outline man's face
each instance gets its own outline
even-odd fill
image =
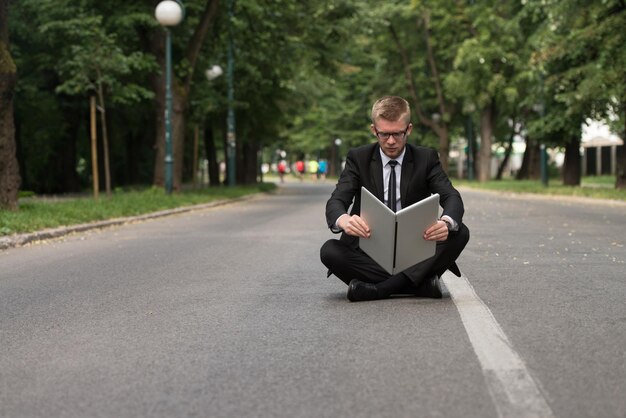
[[[385,155],[393,159],[398,158],[404,149],[408,137],[412,129],[412,124],[409,122],[408,126],[404,120],[394,121],[390,121],[383,119],[378,119],[375,124],[371,124],[371,131],[377,138],[380,146]]]

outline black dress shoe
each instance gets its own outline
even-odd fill
[[[374,284],[363,282],[357,279],[352,279],[349,284],[347,295],[348,300],[352,302],[363,301],[367,301],[374,300],[383,298],[379,294]]]
[[[431,280],[431,287],[435,288],[434,295],[435,293],[435,298],[439,298],[437,299],[443,298],[444,294],[443,283],[442,278],[437,275],[435,275]]]
[[[434,298],[439,299],[443,298],[443,284],[439,276],[436,275],[426,279],[421,283],[419,287],[419,292],[415,294],[421,297]]]

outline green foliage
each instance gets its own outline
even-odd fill
[[[307,1],[291,0],[236,0],[233,18],[229,17],[223,1],[195,67],[183,57],[207,1],[185,0],[186,18],[172,30],[174,69],[178,84],[193,74],[188,107],[189,136],[195,125],[210,126],[216,134],[217,152],[221,154],[228,101],[226,76],[208,82],[203,71],[217,63],[225,69],[230,32],[233,36],[235,51],[235,106],[240,149],[261,144],[266,148],[288,150],[290,159],[302,154],[330,156],[335,137],[343,139],[342,151],[374,140],[368,132],[370,104],[383,94],[409,95],[402,59],[391,35],[392,28],[408,56],[413,79],[425,116],[441,113],[426,52],[424,33],[427,29],[438,70],[443,79],[446,108],[441,117],[448,125],[453,139],[463,136],[468,116],[478,125],[478,113],[486,103],[496,103],[495,138],[504,143],[514,128],[521,134],[555,146],[580,134],[580,124],[587,117],[609,118],[618,130],[624,130],[626,87],[626,14],[623,0],[584,2],[580,0],[467,1],[441,0],[386,1],[360,0]],[[18,151],[24,187],[39,192],[79,191],[91,182],[87,94],[102,86],[107,96],[114,186],[151,183],[157,116],[153,99],[160,70],[162,29],[154,18],[155,1],[21,0],[10,4],[11,51],[19,73],[15,101]],[[416,120],[412,142],[437,147],[437,138],[430,129]]]
[[[576,0],[551,1],[545,6],[546,16],[542,28],[544,44],[540,62],[545,66],[549,73],[547,81],[554,91],[554,100],[563,105],[561,117],[569,118],[573,116],[578,119],[615,117],[622,120],[621,127],[626,116],[626,52],[623,47],[626,42],[626,5],[620,1],[608,1],[586,3],[582,4]]]
[[[18,152],[24,187],[43,193],[78,191],[90,182],[91,166],[78,173],[79,161],[90,161],[88,103],[84,95],[100,83],[108,95],[107,109],[111,119],[117,120],[116,113],[135,113],[147,136],[155,131],[151,128],[145,129],[145,120],[153,115],[153,109],[136,104],[154,96],[149,84],[148,71],[155,71],[155,58],[139,48],[137,30],[144,30],[148,20],[155,26],[154,18],[150,16],[151,6],[143,7],[142,19],[138,18],[138,3],[49,0],[23,0],[12,5],[10,28],[19,74],[15,100]],[[112,155],[122,152],[132,158],[133,154],[150,153],[154,139],[133,138],[132,145],[124,144],[124,138],[130,137],[135,125],[117,125],[110,123],[112,137],[110,143]],[[119,182],[135,181],[139,178],[152,178],[135,173],[142,165],[126,160],[123,176],[117,176]],[[147,144],[145,153],[136,148],[135,144]],[[132,21],[137,26],[129,27]]]
[[[446,89],[451,96],[471,104],[478,109],[485,107],[495,99],[503,107],[515,103],[520,94],[512,78],[527,62],[527,51],[523,47],[519,23],[515,18],[517,11],[513,2],[500,2],[495,4],[480,1],[472,6],[467,6],[464,12],[468,27],[468,34],[461,43],[453,62],[454,70],[446,79]]]
[[[74,95],[96,94],[100,87],[105,87],[115,103],[130,103],[139,101],[145,98],[151,98],[155,95],[143,86],[127,81],[123,78],[134,72],[148,71],[157,69],[154,58],[142,52],[135,51],[128,54],[123,51],[115,34],[106,32],[103,25],[103,16],[87,16],[84,11],[80,10],[72,18],[50,21],[40,27],[42,34],[52,40],[59,39],[69,42],[69,46],[65,49],[58,62],[57,69],[62,83],[56,87],[56,92]]]
[[[282,1],[259,7],[255,1],[238,1],[234,28],[237,57],[235,78],[237,82],[236,97],[239,112],[238,121],[243,120],[250,126],[254,135],[261,136],[265,144],[282,144],[295,159],[299,153],[310,154],[327,149],[335,138],[342,137],[349,143],[354,143],[357,130],[363,131],[365,115],[355,118],[354,112],[355,104],[351,97],[363,88],[364,79],[352,81],[360,76],[361,67],[354,63],[354,55],[361,55],[357,51],[344,47],[356,33],[352,32],[358,11],[354,2],[335,3]],[[350,90],[349,83],[356,89]]]

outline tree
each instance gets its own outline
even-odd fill
[[[24,188],[37,193],[55,193],[78,192],[91,184],[87,94],[95,94],[96,88],[80,93],[73,88],[86,79],[74,78],[80,68],[79,61],[83,61],[85,71],[90,61],[99,60],[104,73],[103,93],[106,98],[106,125],[111,164],[111,182],[119,188],[129,184],[149,184],[153,171],[153,139],[152,102],[146,99],[150,94],[147,72],[156,67],[154,57],[142,49],[138,32],[154,25],[153,8],[147,8],[138,2],[99,2],[88,0],[77,2],[61,0],[22,0],[14,3],[9,27],[14,45],[14,57],[20,71],[15,100],[16,139]],[[115,41],[115,49],[120,48],[123,56],[114,53],[108,61],[103,53],[95,50],[96,31]],[[130,60],[134,62],[131,69],[120,72]],[[109,75],[117,81],[112,84],[108,82]],[[57,89],[64,84],[68,88]],[[95,49],[89,51],[87,44]]]
[[[183,140],[197,126],[204,126],[206,150],[210,150],[212,184],[217,184],[216,166],[223,157],[228,103],[226,76],[208,83],[203,71],[216,63],[224,67],[231,28],[236,61],[234,71],[236,95],[233,105],[237,118],[237,183],[256,182],[258,152],[274,155],[277,148],[309,157],[335,158],[347,148],[373,141],[367,129],[371,102],[383,94],[397,94],[408,98],[415,112],[412,142],[439,148],[443,164],[449,139],[462,135],[468,118],[481,124],[481,171],[489,178],[492,145],[499,142],[509,149],[512,129],[527,140],[528,157],[535,155],[540,143],[575,152],[580,120],[593,116],[616,116],[617,130],[623,130],[624,64],[622,2],[613,0],[587,5],[577,0],[551,1],[504,2],[433,0],[378,2],[370,0],[345,0],[340,2],[283,0],[260,3],[256,0],[237,0],[233,17],[215,0],[185,0],[186,19],[172,30],[174,69],[174,103],[175,181],[178,186],[191,177],[191,146]],[[111,174],[114,185],[163,183],[165,81],[156,64],[164,65],[163,32],[153,16],[156,0],[135,2],[82,0],[23,0],[12,3],[11,55],[20,71],[15,91],[15,143],[24,186],[37,192],[55,193],[78,190],[89,183],[86,93],[102,87],[100,108],[106,110],[106,126],[111,156]],[[82,78],[92,58],[97,58],[102,76]],[[114,58],[108,61],[96,53],[98,43]],[[543,115],[534,110],[538,103],[545,103]],[[340,150],[333,144],[336,138],[344,140]],[[132,100],[116,99],[132,91]],[[532,158],[523,167],[533,173]],[[90,23],[72,32],[81,20]],[[568,155],[566,167],[577,165]],[[156,99],[149,100],[148,87]]]
[[[405,34],[405,43],[401,41],[395,28],[398,18],[390,19],[389,25],[393,41],[402,59],[407,87],[413,102],[418,121],[435,133],[439,140],[438,145],[441,163],[444,170],[448,172],[448,164],[450,145],[450,128],[455,110],[455,105],[444,88],[444,79],[452,69],[452,62],[457,52],[462,35],[459,30],[459,24],[455,1],[435,1],[421,0],[412,2],[412,15],[406,12],[402,14],[410,15],[415,24],[415,32],[411,31]],[[408,49],[420,51],[413,57],[409,57]]]
[[[101,119],[100,123],[103,143],[106,194],[111,195],[111,179],[109,149],[109,143],[106,96],[115,102],[122,103],[136,102],[153,96],[152,92],[134,83],[124,80],[125,76],[134,71],[141,71],[152,67],[152,61],[139,51],[126,55],[119,46],[115,35],[107,33],[103,25],[101,16],[86,16],[82,10],[78,10],[72,18],[48,22],[41,27],[44,33],[57,32],[57,36],[70,41],[71,45],[65,51],[57,65],[61,83],[55,90],[60,93],[83,96],[95,94]]]
[[[585,13],[580,13],[581,2],[577,0],[549,1],[542,7],[547,17],[541,34],[545,39],[541,55],[542,60],[549,69],[548,81],[555,85],[555,98],[564,108],[561,117],[578,126],[569,129],[576,132],[575,135],[566,135],[568,145],[565,149],[578,154],[577,147],[580,136],[580,126],[588,118],[614,120],[618,131],[622,131],[622,136],[626,138],[626,52],[623,47],[626,42],[626,34],[623,29],[626,25],[626,3],[622,0],[609,0],[601,2],[584,3]],[[616,188],[626,188],[626,153],[622,153],[622,159],[616,180]],[[576,172],[565,175],[569,182],[576,176]],[[572,169],[580,172],[575,162]]]
[[[9,49],[8,16],[8,0],[0,0],[0,209],[17,209],[18,192],[20,184],[19,166],[16,157],[15,132],[13,110],[13,96],[17,79],[16,68]]]
[[[519,54],[522,44],[521,33],[518,23],[514,18],[520,6],[513,3],[494,3],[481,1],[460,7],[469,36],[462,42],[454,61],[454,71],[447,76],[445,81],[446,87],[452,96],[464,102],[464,108],[477,107],[480,113],[480,147],[478,157],[478,181],[488,181],[491,176],[491,154],[496,120],[503,116],[503,110],[516,100],[519,94],[512,84],[512,78],[520,66],[522,60]]]

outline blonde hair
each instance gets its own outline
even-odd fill
[[[404,99],[397,96],[384,96],[376,101],[372,107],[371,118],[373,124],[379,119],[383,119],[394,122],[403,119],[407,124],[410,123],[410,104]]]

